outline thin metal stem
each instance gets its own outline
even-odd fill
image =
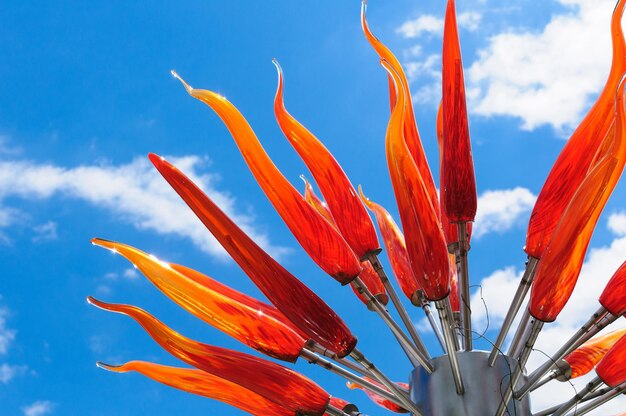
[[[581,401],[583,403],[601,396],[608,392],[612,390],[610,387],[604,387],[597,390],[585,396]],[[535,413],[531,416],[547,416],[551,415],[563,405],[559,404],[543,410],[537,413]]]
[[[430,304],[426,302],[422,303],[422,308],[433,330],[440,345],[445,352],[447,352],[447,349],[445,345],[445,341],[442,333],[437,324],[433,313],[430,307]]]
[[[550,374],[535,385],[531,390],[532,391],[533,391],[543,386],[549,382],[557,378],[560,374],[561,373],[555,370]]]
[[[524,398],[530,391],[533,386],[549,371],[554,368],[561,359],[588,340],[609,324],[615,321],[617,317],[609,313],[604,307],[600,307],[586,323],[548,360],[530,374],[527,381],[516,393],[516,397],[520,399]]]
[[[556,411],[553,416],[562,416],[566,414],[569,410],[573,408],[586,396],[590,393],[597,389],[603,382],[599,377],[596,377],[591,381],[582,389],[574,396],[570,399],[562,404]]]
[[[345,358],[340,358],[333,352],[327,349],[311,340],[309,340],[306,345],[305,348],[310,351],[315,353],[320,354],[331,359],[337,363],[363,376],[373,378],[374,376],[364,367]]]
[[[350,416],[349,414],[329,404],[328,406],[327,404],[326,412],[328,415],[335,416]]]
[[[410,358],[414,359],[430,374],[435,370],[428,360],[428,358],[424,357],[419,350],[418,351],[407,336],[389,314],[382,304],[375,298],[363,282],[358,277],[353,280],[353,283],[357,289],[366,296],[375,312],[379,315],[391,330],[403,347],[404,350]]]
[[[460,292],[462,332],[464,348],[467,352],[473,350],[470,295],[469,268],[468,257],[469,246],[468,241],[467,226],[467,222],[461,222],[457,224],[458,229],[460,266],[459,281]]]
[[[402,321],[407,329],[417,349],[422,353],[424,357],[430,361],[431,357],[426,347],[418,333],[408,313],[404,307],[395,289],[391,283],[384,270],[382,265],[379,260],[377,254],[373,253],[369,253],[366,257],[378,275]]]
[[[389,379],[371,362],[361,353],[356,348],[349,354],[353,359],[361,364],[371,372],[374,374],[378,381],[388,388],[390,392],[394,393],[402,402],[402,407],[408,410],[416,416],[424,416],[416,404],[403,394],[396,384]]]
[[[521,318],[520,322],[509,347],[507,354],[509,357],[517,359],[519,356],[523,345],[523,341],[527,336],[527,332],[530,324],[531,316],[528,308],[525,308],[525,311]]]
[[[453,319],[449,302],[449,298],[447,298],[439,301],[435,301],[435,305],[439,314],[443,330],[444,340],[452,371],[456,389],[458,395],[464,395],[465,390],[456,354],[456,346],[453,338],[457,338],[454,334],[450,324],[451,320]]]
[[[501,350],[504,342],[512,324],[515,319],[524,300],[532,284],[539,261],[540,260],[530,255],[526,264],[526,268],[505,318],[497,338],[488,359],[488,366],[493,367],[496,361],[498,354]]]
[[[582,407],[578,408],[573,414],[567,416],[581,416],[593,410],[611,400],[626,391],[626,383],[622,383],[622,384],[604,394],[595,400]]]

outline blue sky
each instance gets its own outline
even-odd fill
[[[277,57],[285,72],[285,99],[288,110],[328,145],[355,185],[362,184],[367,195],[397,214],[384,157],[384,135],[389,114],[386,75],[360,30],[358,1],[274,2],[217,1],[176,3],[155,2],[132,5],[127,2],[3,2],[0,33],[0,227],[0,407],[6,415],[243,414],[217,402],[179,392],[133,374],[115,375],[95,368],[95,360],[118,364],[135,358],[176,365],[131,319],[97,310],[85,304],[85,296],[142,306],[182,333],[208,343],[250,352],[243,346],[184,312],[162,295],[120,257],[88,244],[93,236],[129,243],[168,261],[185,264],[258,298],[260,293],[220,249],[147,161],[148,151],[165,155],[197,179],[203,188],[279,260],[333,306],[359,337],[359,345],[384,371],[399,381],[406,380],[410,365],[383,324],[360,304],[349,289],[339,287],[307,258],[254,181],[222,123],[207,107],[192,99],[168,73],[174,67],[192,86],[216,90],[232,101],[247,118],[276,164],[296,186],[303,187],[298,176],[308,172],[275,123],[272,106],[277,74],[270,60]],[[529,211],[557,154],[604,84],[610,62],[609,20],[614,0],[583,0],[533,1],[457,0],[470,107],[470,123],[480,201],[471,261],[472,284],[482,284],[491,324],[487,335],[493,339],[526,258],[522,250]],[[434,124],[438,99],[443,1],[369,1],[370,28],[399,56],[409,74],[420,132],[433,172],[438,172]],[[546,327],[537,347],[549,352],[597,308],[596,298],[626,253],[626,188],[620,183],[598,224],[583,273],[571,303],[557,323]],[[295,367],[317,381],[332,394],[357,403],[366,414],[384,414],[359,392],[346,390],[342,380],[300,362]],[[536,410],[573,395],[572,387],[560,384],[533,395]],[[474,312],[476,329],[485,329],[486,315],[477,297]],[[423,333],[434,355],[440,354],[431,333]],[[411,310],[421,329],[422,312]],[[530,361],[540,363],[540,353]]]

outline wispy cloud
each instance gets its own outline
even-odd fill
[[[7,384],[16,377],[25,373],[28,369],[28,367],[24,365],[12,365],[5,363],[0,364],[0,383]]]
[[[23,407],[21,409],[24,416],[44,416],[52,413],[54,409],[55,405],[52,401],[43,400],[41,401],[37,401],[27,406]]]
[[[440,36],[443,34],[444,22],[443,18],[432,15],[422,15],[415,19],[405,21],[396,29],[396,33],[400,34],[402,37],[410,39],[418,37],[425,34]],[[464,28],[470,31],[478,29],[482,19],[482,15],[477,12],[473,11],[458,14],[457,19],[457,23],[460,28]]]
[[[7,322],[6,322],[9,311],[6,307],[0,307],[0,355],[3,355],[7,353],[16,336],[16,331],[7,327]]]
[[[615,213],[610,215],[608,219],[608,227],[610,231],[619,236],[626,236],[626,212],[621,212],[619,213]]]
[[[35,236],[31,239],[35,242],[39,242],[56,240],[58,238],[57,229],[57,223],[53,221],[49,221],[45,223],[34,227],[33,229]]]
[[[506,231],[523,222],[532,209],[536,196],[526,188],[516,187],[517,188],[506,190],[493,190],[487,191],[480,195],[478,202],[478,209],[476,219],[473,230],[473,237],[480,237],[491,232],[501,233]]]

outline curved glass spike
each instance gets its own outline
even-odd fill
[[[424,151],[422,145],[414,114],[411,99],[405,100],[403,125],[404,139],[408,147],[408,151],[413,159],[424,183],[428,197],[433,206],[437,207],[439,199],[431,171]],[[405,96],[411,97],[408,80],[399,61],[391,51],[378,39],[374,35],[370,30],[366,18],[366,1],[362,1],[361,22],[364,33],[367,40],[379,56],[381,60],[387,61],[391,67],[398,75],[402,81],[400,84],[393,81],[391,76],[389,76],[389,91],[392,111],[397,101],[396,93],[394,85],[402,85]],[[439,213],[437,209],[435,213],[438,217]]]
[[[122,373],[133,371],[137,372],[151,379],[171,387],[191,393],[217,400],[238,408],[253,415],[264,416],[296,416],[294,411],[286,409],[267,399],[241,386],[199,370],[167,366],[141,361],[131,361],[119,366],[114,366],[98,362],[99,367],[113,372]]]
[[[626,336],[624,336],[612,346],[596,367],[596,372],[603,382],[613,388],[625,382],[626,382]]]
[[[274,402],[280,406],[301,413],[322,415],[331,396],[315,383],[306,377],[281,365],[239,352],[198,342],[188,338],[171,329],[142,309],[128,305],[105,303],[90,297],[89,302],[103,309],[127,315],[137,321],[158,344],[175,357],[186,363],[206,372],[244,387]]]
[[[470,141],[461,53],[456,18],[455,4],[454,0],[448,0],[444,28],[442,63],[443,153],[441,171],[441,198],[449,221],[453,223],[473,221],[477,210],[477,194],[473,160]]]
[[[359,276],[361,280],[369,290],[382,304],[387,305],[389,299],[384,287],[378,275],[369,261],[361,261],[362,270]],[[304,196],[306,201],[310,203],[316,210],[330,222],[336,226],[333,217],[326,203],[317,196],[313,190],[312,185],[303,177],[305,184],[305,192]],[[351,283],[350,285],[353,291],[362,303],[369,307],[369,299],[362,293]]]
[[[620,316],[626,314],[626,262],[624,262],[614,274],[607,284],[600,297],[599,301],[603,307],[607,309],[613,316]]]
[[[448,253],[444,236],[437,216],[428,196],[422,179],[403,139],[403,133],[404,107],[406,99],[401,78],[386,61],[381,61],[384,67],[393,78],[397,86],[396,90],[398,103],[392,112],[386,134],[386,156],[396,200],[398,204],[402,225],[405,232],[407,251],[413,273],[422,288],[427,299],[433,301],[440,300],[448,296],[450,289],[450,269]]]
[[[419,294],[420,286],[411,269],[405,242],[404,235],[387,210],[380,205],[368,199],[364,194],[360,185],[358,189],[361,198],[367,207],[373,212],[376,219],[391,266],[393,273],[404,295],[414,304],[420,304]]]
[[[351,382],[347,382],[346,385],[351,389],[358,389],[363,390],[371,401],[375,403],[379,406],[388,410],[392,412],[399,413],[409,413],[409,411],[394,403],[364,388],[358,384]],[[409,389],[409,385],[405,383],[397,382],[395,383],[402,388],[407,390]],[[374,384],[378,385],[382,388],[384,388],[381,384],[367,377],[363,377],[368,381]]]
[[[278,70],[278,85],[274,102],[274,112],[279,125],[283,133],[300,156],[312,174],[323,196],[341,234],[357,256],[361,258],[379,249],[379,242],[371,219],[348,178],[334,157],[321,142],[286,110],[283,97],[283,86],[284,78],[282,70],[276,59],[272,60]]]
[[[536,202],[531,215],[527,233],[525,251],[532,257],[541,258],[562,216],[574,194],[586,176],[596,153],[603,139],[607,134],[614,119],[615,97],[615,92],[622,76],[626,69],[626,46],[622,30],[621,21],[626,1],[620,0],[615,8],[611,23],[611,34],[613,46],[613,59],[610,73],[605,86],[594,105],[574,132],[559,155],[546,180]]]
[[[626,333],[626,327],[625,329],[617,330],[604,335],[595,337],[590,340],[564,358],[570,366],[572,371],[570,379],[577,378],[590,372],[604,356],[609,349]]]
[[[190,95],[210,106],[222,120],[232,135],[246,163],[260,186],[280,216],[308,255],[326,272],[342,284],[346,284],[353,280],[361,271],[359,260],[339,232],[304,201],[302,197],[277,168],[267,154],[250,126],[240,112],[225,98],[211,91],[192,88],[173,71],[173,75],[181,81]]]
[[[188,178],[174,166],[155,154],[150,154],[149,158],[161,174],[176,191],[241,268],[273,304],[296,326],[316,342],[335,353],[342,359],[356,347],[357,340],[345,324],[327,304],[264,251],[229,218]]]
[[[620,177],[626,161],[626,111],[624,107],[624,79],[618,86],[615,115],[615,124],[604,138],[612,144],[606,147],[606,152],[589,172],[572,198],[548,245],[538,266],[531,292],[530,311],[533,316],[541,321],[548,322],[554,321],[570,297],[578,278],[594,228],[605,205]]]
[[[177,271],[171,265],[128,245],[94,238],[93,243],[120,254],[133,264],[161,291],[180,306],[192,314],[250,347],[275,358],[295,363],[306,341],[286,323],[287,319],[279,313],[264,313],[270,307],[231,289],[224,291],[223,286],[206,276],[202,279],[193,279]],[[228,295],[236,295],[235,299]]]

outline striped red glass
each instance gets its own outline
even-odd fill
[[[565,357],[564,359],[569,364],[572,371],[570,378],[577,378],[590,372],[604,356],[609,349],[620,339],[626,334],[626,329],[620,329],[604,335],[593,338]]]
[[[359,389],[364,391],[371,401],[375,403],[381,407],[395,413],[409,413],[409,411],[394,403],[364,388],[360,385],[356,383],[348,382],[347,385],[350,389]],[[402,388],[407,390],[409,389],[409,385],[405,383],[397,382],[395,384]],[[384,388],[381,384],[367,377],[365,377],[366,380],[372,383],[377,385],[382,388]]]
[[[626,314],[626,262],[624,262],[614,274],[607,284],[599,299],[602,306],[615,316],[618,316]]]
[[[612,387],[616,387],[626,381],[626,336],[624,336],[619,340],[613,346],[600,361],[596,368],[596,372],[603,382]]]

